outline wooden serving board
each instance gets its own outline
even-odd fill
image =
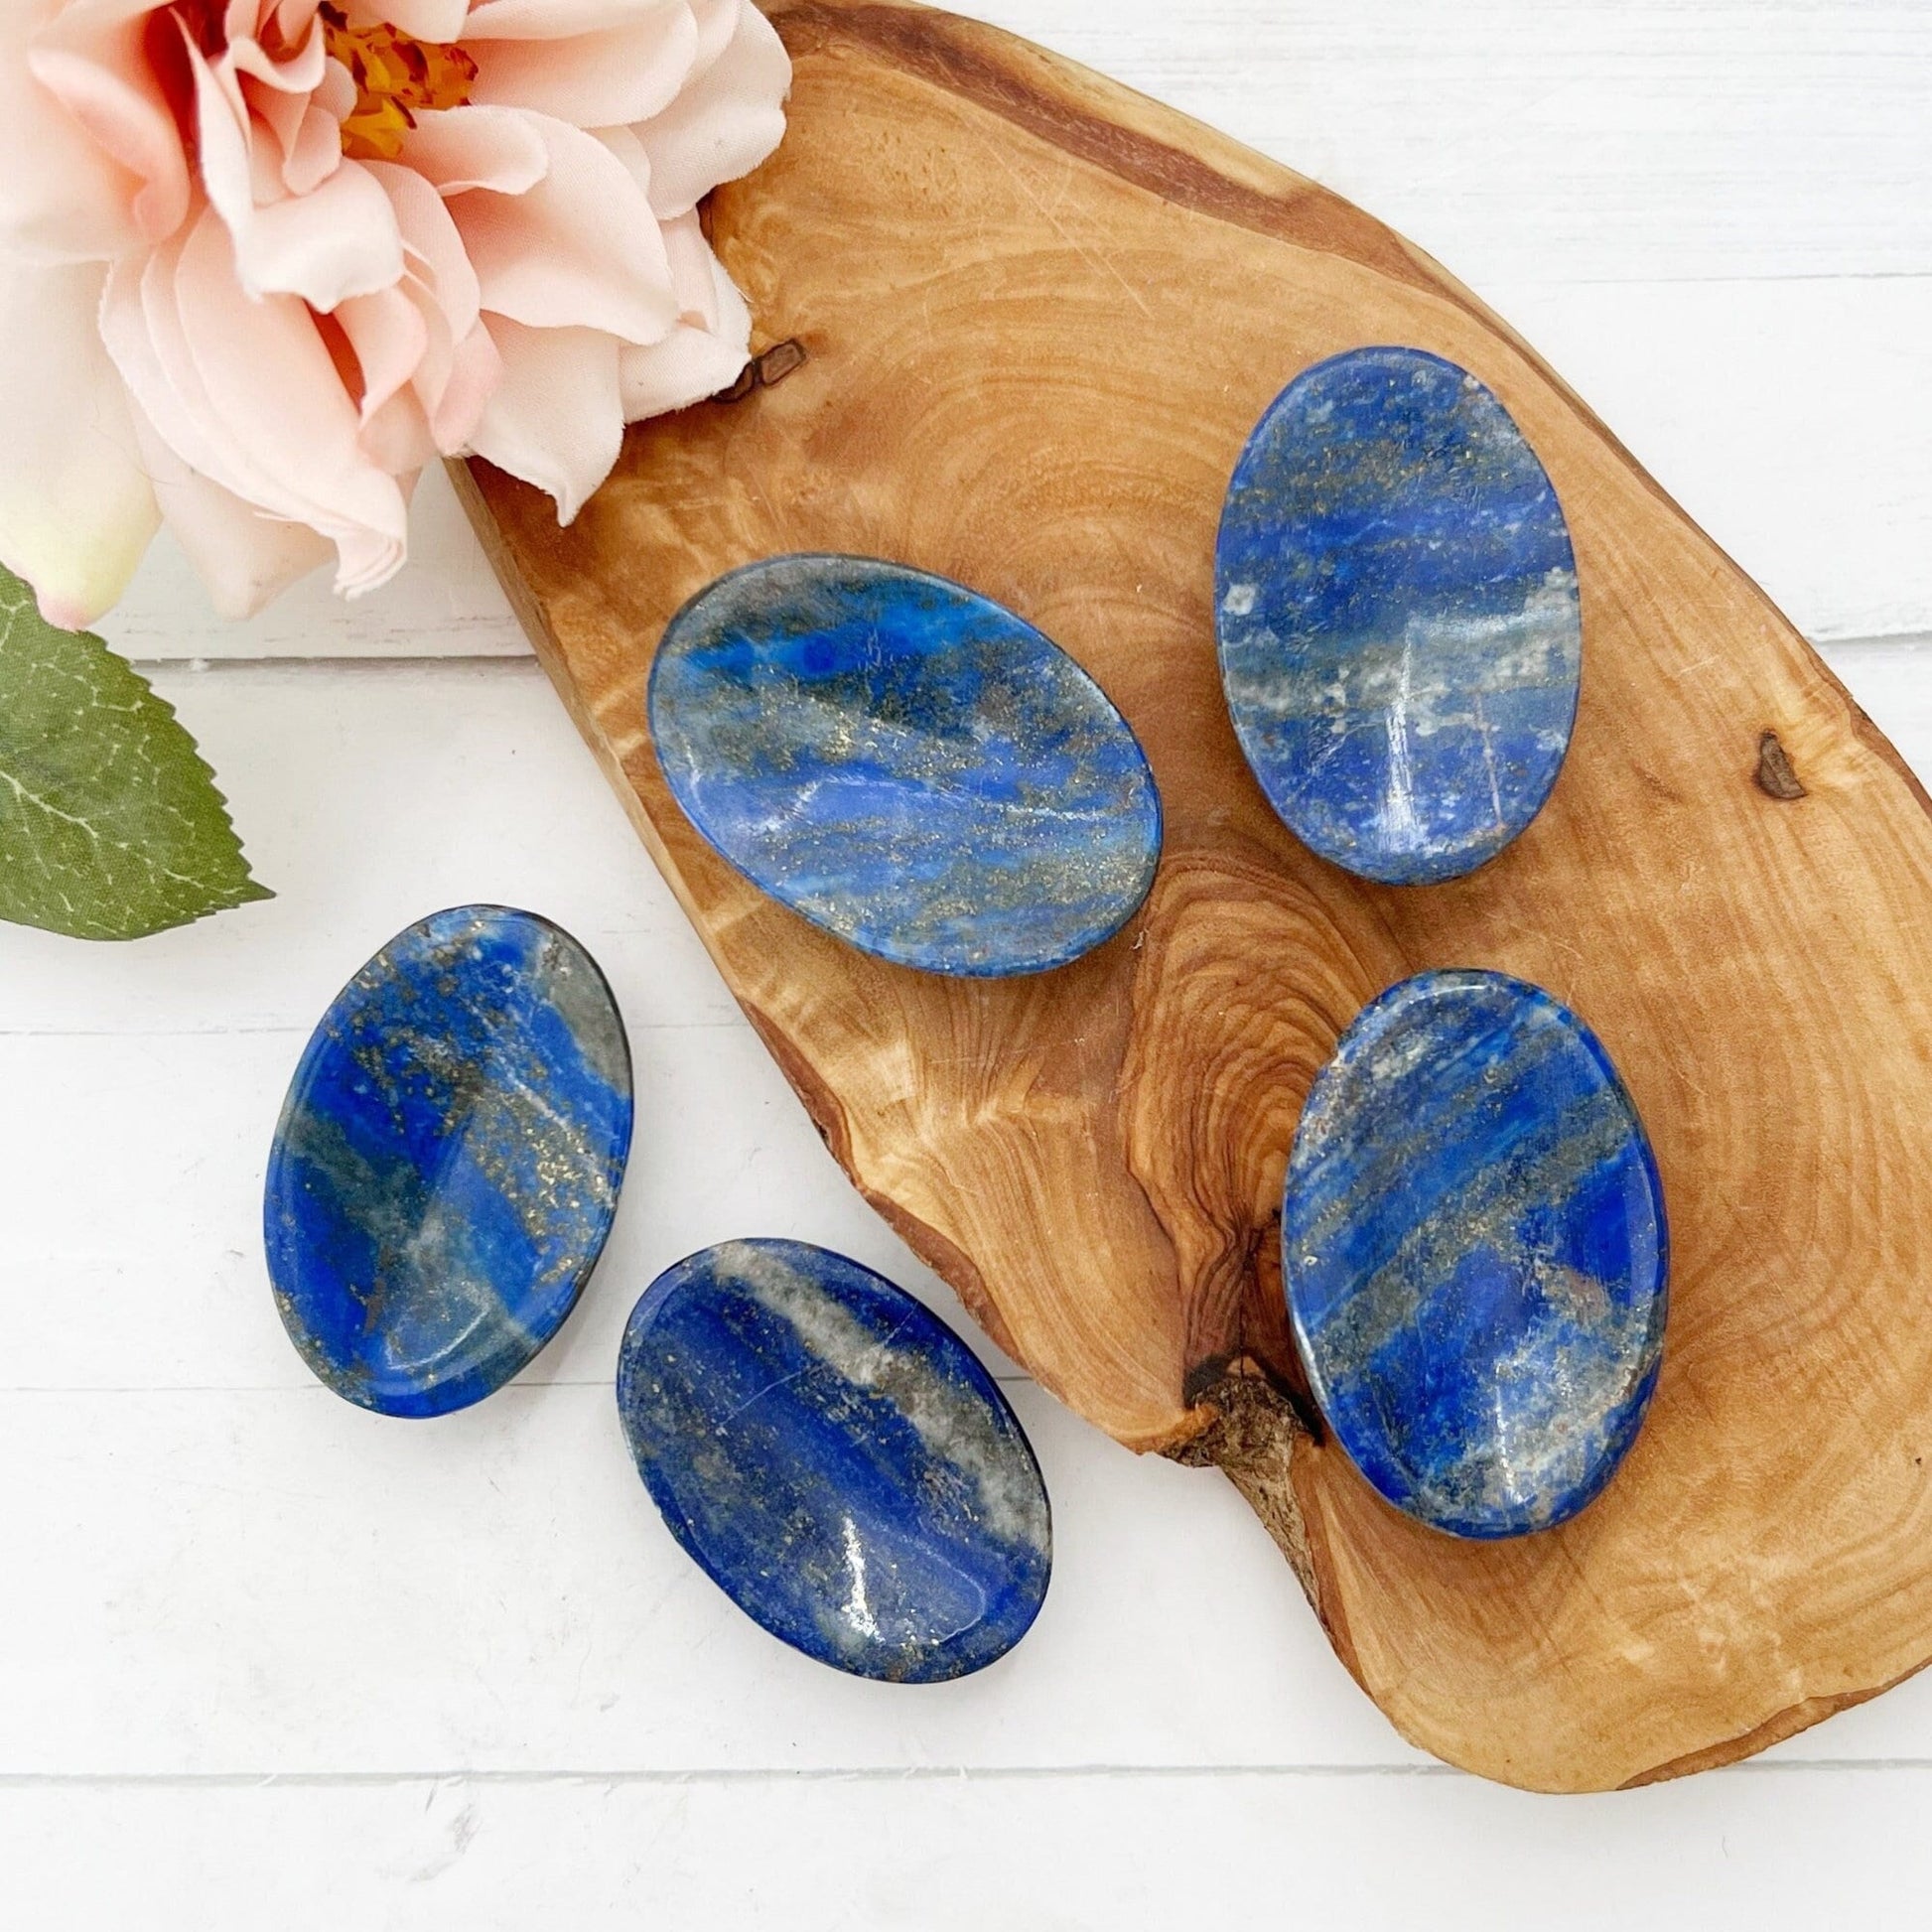
[[[1932,821],[1912,775],[1786,621],[1501,322],[1415,248],[1331,195],[1181,117],[998,33],[936,13],[858,0],[776,0],[771,11],[797,63],[788,139],[765,169],[716,197],[712,231],[769,345],[741,396],[634,429],[617,474],[567,532],[543,496],[476,463],[460,482],[551,675],[723,972],[854,1181],[1046,1387],[1124,1444],[1225,1468],[1293,1563],[1339,1656],[1406,1736],[1455,1764],[1526,1787],[1585,1790],[1672,1776],[1744,1756],[1889,1685],[1932,1657]],[[1588,1020],[1615,1056],[1650,1128],[1669,1194],[1676,1267],[1663,1374],[1646,1431],[1604,1498],[1564,1529],[1497,1547],[1454,1543],[1391,1512],[1311,1425],[1282,1313],[1276,1243],[1281,1173],[1306,1086],[1359,1006],[1400,975],[1444,964],[1497,967],[1545,985]],[[949,574],[1037,622],[1092,671],[1144,740],[1167,807],[1167,852],[1145,914],[1074,967],[1023,982],[947,982],[867,960],[759,895],[706,849],[666,793],[644,730],[644,679],[664,621],[683,599],[729,566],[796,548],[866,552]],[[1213,533],[1232,463],[1263,405],[1313,359],[1370,343],[1414,344],[1466,364],[1504,400],[1555,479],[1578,552],[1587,641],[1580,726],[1553,800],[1518,844],[1468,880],[1419,891],[1367,887],[1311,858],[1277,822],[1240,758],[1217,682],[1211,611]]]

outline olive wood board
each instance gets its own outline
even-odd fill
[[[1666,1778],[1743,1757],[1890,1685],[1932,1657],[1932,814],[1911,773],[1788,622],[1503,323],[1425,255],[1333,195],[1185,118],[997,31],[912,6],[772,0],[796,69],[787,139],[763,169],[713,198],[711,235],[758,317],[757,358],[730,397],[631,429],[616,474],[567,530],[546,497],[476,461],[457,480],[540,656],[726,979],[853,1180],[1042,1385],[1125,1445],[1223,1468],[1293,1564],[1338,1656],[1406,1737],[1454,1764],[1524,1787],[1581,1791]],[[1606,1494],[1562,1528],[1499,1545],[1455,1542],[1391,1511],[1319,1431],[1284,1323],[1277,1245],[1281,1176],[1303,1095],[1351,1017],[1393,980],[1435,966],[1490,966],[1544,985],[1587,1020],[1615,1058],[1651,1132],[1672,1213],[1673,1307],[1650,1420]],[[865,958],[760,895],[707,848],[669,797],[645,732],[645,677],[668,616],[726,568],[800,549],[864,552],[950,575],[1035,622],[1091,671],[1139,733],[1165,801],[1166,852],[1148,904],[1120,935],[1069,968],[1017,981],[946,981]],[[1502,399],[1553,477],[1577,549],[1586,642],[1579,726],[1552,800],[1515,846],[1463,881],[1417,890],[1363,885],[1311,856],[1278,822],[1241,759],[1218,684],[1211,603],[1215,526],[1234,459],[1265,404],[1311,362],[1376,342],[1422,346],[1469,367]]]

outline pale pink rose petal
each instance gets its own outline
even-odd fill
[[[678,308],[660,228],[626,169],[594,136],[548,116],[525,114],[547,149],[550,167],[543,181],[519,197],[474,192],[449,204],[480,281],[483,310],[538,329],[589,327],[634,343],[656,341],[676,322]]]
[[[266,127],[278,146],[285,161],[299,140],[310,106],[310,96],[259,86],[244,80],[241,89],[243,99],[255,121]]]
[[[725,390],[740,376],[749,357],[750,315],[739,292],[715,260],[712,264],[716,325],[708,329],[681,324],[661,343],[644,347],[626,346],[620,356],[621,402],[626,421],[633,421],[679,409]]]
[[[360,164],[346,161],[308,194],[290,196],[253,208],[234,231],[237,271],[242,286],[251,296],[295,295],[325,314],[349,297],[390,286],[402,271],[400,241],[388,204]]]
[[[470,106],[418,114],[415,128],[404,138],[400,161],[448,197],[483,190],[508,197],[524,194],[542,180],[550,164],[545,142],[527,116],[515,109]]]
[[[149,15],[164,0],[15,0],[25,17],[36,18],[41,25],[37,38],[45,43],[75,44],[113,34],[129,22],[139,22]]]
[[[467,48],[475,42],[496,39],[558,40],[629,26],[662,8],[686,4],[686,0],[475,0],[461,35]]]
[[[406,251],[431,282],[454,336],[460,339],[478,324],[481,308],[481,291],[476,273],[463,246],[462,237],[448,207],[437,192],[414,171],[393,163],[371,162],[364,164],[388,196]]]
[[[650,203],[659,215],[667,218],[687,211],[718,184],[748,174],[777,146],[784,129],[782,104],[790,85],[790,61],[774,30],[750,0],[738,0],[739,11],[732,38],[719,58],[660,114],[634,129],[650,161]]]
[[[413,476],[438,455],[428,421],[414,389],[409,389],[395,395],[366,418],[358,440],[365,457],[395,477]]]
[[[364,425],[389,401],[409,385],[430,345],[429,325],[402,283],[394,287],[344,301],[333,314],[354,353],[363,385],[358,411]]]
[[[225,467],[202,385],[180,339],[172,288],[185,233],[174,236],[144,257],[127,256],[109,267],[99,310],[99,331],[107,352],[128,391],[137,419],[145,417],[190,466],[211,476]]]
[[[120,263],[111,271],[101,313],[102,332],[117,367],[156,431],[190,467],[272,516],[308,524],[337,545],[339,587],[351,593],[390,576],[403,560],[407,503],[396,480],[368,461],[359,446],[357,412],[308,308],[294,297],[247,298],[234,276],[232,248],[219,218],[207,210],[184,236],[155,252],[141,271]]]
[[[251,471],[268,483],[267,490],[246,492],[266,509],[309,524],[336,543],[340,561],[338,583],[349,593],[392,576],[405,556],[408,505],[394,479],[366,460],[359,447],[357,415],[311,315],[291,296],[252,301],[240,291],[221,229],[204,216],[183,250],[176,288],[183,334],[211,409]]]
[[[291,196],[308,195],[343,165],[341,118],[313,102],[305,109],[299,131],[292,145],[286,150],[281,183]]]
[[[718,299],[719,284],[731,289],[706,238],[696,209],[663,222],[663,231],[682,323],[706,329],[717,327],[720,313]]]
[[[254,37],[231,37],[228,54],[237,74],[247,76],[266,88],[306,97],[321,83],[327,54],[321,22],[312,20],[299,42],[288,55],[278,61]]]
[[[421,309],[429,340],[411,379],[437,451],[452,456],[464,448],[501,371],[496,349],[481,320],[478,281],[444,202],[418,175],[393,164],[369,163],[368,167],[389,194],[403,237],[409,268],[402,286]]]
[[[481,323],[454,347],[448,380],[434,406],[431,421],[432,436],[440,453],[448,458],[462,454],[469,448],[490,398],[503,380],[504,370],[499,350],[486,325]]]
[[[0,236],[8,252],[50,262],[105,260],[148,239],[134,208],[148,183],[115,160],[30,69],[30,46],[59,11],[59,0],[4,0],[0,5],[0,126],[6,130],[5,214]]]
[[[325,340],[337,328],[361,379],[361,450],[374,465],[394,477],[421,469],[438,452],[422,398],[440,395],[450,372],[450,327],[424,277],[416,273],[417,257],[408,254],[409,265],[397,285],[368,296],[352,296],[322,324]]]
[[[699,35],[697,57],[694,63],[694,76],[707,70],[720,57],[730,43],[737,28],[741,0],[689,0]]]
[[[750,317],[705,242],[693,208],[705,190],[755,165],[777,139],[790,69],[773,33],[745,0],[339,0],[353,28],[388,25],[427,44],[460,42],[478,67],[470,105],[417,111],[396,163],[344,155],[342,125],[357,104],[349,68],[330,54],[320,0],[0,0],[0,120],[27,163],[0,180],[0,246],[96,263],[97,328],[69,334],[119,430],[121,481],[153,526],[153,477],[223,609],[251,609],[334,545],[338,588],[353,594],[383,580],[403,560],[409,495],[424,463],[467,445],[551,491],[568,521],[611,470],[625,418],[675,408],[728,384],[744,365]],[[41,497],[0,484],[0,544],[26,555],[54,523]],[[79,421],[57,378],[22,409],[38,425]],[[23,361],[23,382],[59,361],[38,349]],[[47,593],[69,614],[95,602],[54,587]],[[120,501],[96,476],[104,516]]]
[[[329,321],[340,328],[355,358],[362,382],[359,443],[368,460],[392,475],[417,472],[438,453],[424,397],[439,397],[448,382],[453,356],[449,327],[425,281],[412,271],[393,289],[345,301]]]
[[[265,33],[269,21],[274,21],[277,34],[285,44],[292,44],[306,34],[320,9],[321,0],[271,0],[271,4],[265,4],[261,10]]]
[[[162,513],[171,532],[206,587],[218,617],[239,621],[253,616],[282,591],[329,560],[331,547],[318,533],[302,524],[270,518],[239,497],[190,469],[137,412],[135,425]]]
[[[318,104],[317,96],[291,94],[245,82],[243,92],[252,113],[273,135],[282,157],[278,189],[294,196],[309,193],[343,163],[340,117]],[[254,144],[262,161],[268,159],[258,139]]]
[[[487,325],[503,363],[503,378],[488,402],[472,440],[474,450],[498,468],[549,492],[556,500],[560,524],[569,524],[613,468],[621,449],[623,420],[620,396],[618,344],[610,335],[583,328],[531,329],[494,317]]]
[[[106,348],[126,386],[137,422],[145,421],[194,471],[251,497],[262,487],[239,457],[214,414],[181,329],[175,286],[186,230],[140,261],[129,259],[110,267],[100,311],[100,329]]]
[[[147,240],[158,240],[174,230],[186,216],[191,191],[189,168],[178,128],[138,42],[138,29],[115,39],[133,39],[136,44],[99,50],[119,57],[110,65],[56,46],[38,49],[28,57],[31,73],[59,101],[74,122],[139,184],[128,206],[133,222]]]
[[[483,40],[465,43],[479,67],[472,94],[474,101],[533,108],[587,129],[626,124],[657,114],[672,102],[692,71],[697,50],[697,26],[684,0],[673,0],[634,24],[563,40]]]
[[[372,26],[386,22],[416,40],[444,45],[458,40],[464,33],[470,0],[347,0],[342,11],[352,26]]]
[[[101,345],[96,319],[105,272],[98,264],[32,265],[0,259],[0,416],[7,439],[6,461],[0,465],[0,561],[33,586],[46,620],[64,628],[83,628],[118,599],[154,532],[158,514],[126,408],[125,393]]]
[[[313,98],[313,104],[337,123],[339,132],[341,122],[347,118],[356,105],[357,91],[353,78],[340,62],[332,59],[325,64],[324,74]]]
[[[187,57],[194,77],[202,173],[208,197],[233,236],[236,273],[250,296],[295,295],[325,313],[346,298],[392,285],[402,271],[401,244],[387,199],[362,167],[345,161],[312,192],[299,197],[282,194],[279,179],[264,178],[267,156],[249,138],[249,117],[232,74],[214,68],[190,44]],[[282,195],[263,204],[264,193]]]
[[[595,136],[622,164],[648,206],[650,199],[651,174],[649,158],[633,126],[604,126],[593,131]]]

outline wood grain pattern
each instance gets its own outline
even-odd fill
[[[858,1185],[1048,1388],[1121,1441],[1226,1466],[1296,1564],[1338,1654],[1407,1736],[1455,1763],[1533,1788],[1587,1789],[1663,1777],[1742,1756],[1917,1669],[1932,1651],[1932,1324],[1915,1319],[1932,1185],[1918,1143],[1932,1105],[1932,822],[1911,776],[1799,637],[1510,332],[1431,262],[1367,216],[1204,129],[993,32],[907,8],[802,0],[772,8],[798,64],[789,140],[759,178],[719,197],[713,230],[771,342],[798,341],[809,358],[780,383],[632,432],[618,474],[568,532],[541,497],[478,464],[467,485],[499,567],[555,680],[735,992]],[[1281,1163],[1308,1078],[1358,1004],[1401,973],[1443,964],[1494,966],[1543,983],[1587,1017],[1617,1058],[1650,1128],[1670,1195],[1676,1262],[1664,1374],[1648,1428],[1606,1497],[1565,1529],[1503,1548],[1454,1545],[1388,1512],[1330,1447],[1306,1433],[1268,1261]],[[1087,665],[1143,736],[1168,808],[1168,853],[1143,920],[1067,971],[1008,985],[938,982],[860,958],[759,897],[706,851],[666,795],[643,730],[642,684],[663,620],[718,570],[777,550],[823,547],[879,553],[953,575],[1035,620]],[[1417,344],[1472,367],[1506,402],[1553,476],[1576,537],[1586,623],[1585,689],[1574,751],[1549,807],[1518,845],[1469,881],[1411,893],[1359,886],[1313,860],[1278,824],[1241,763],[1215,679],[1210,609],[1212,531],[1232,459],[1262,405],[1307,362],[1372,340]],[[1803,797],[1777,797],[1756,783],[1762,733],[1774,730]]]

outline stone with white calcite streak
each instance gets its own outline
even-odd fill
[[[1348,1456],[1386,1500],[1432,1526],[1466,1538],[1495,1539],[1552,1527],[1577,1514],[1604,1488],[1637,1435],[1658,1376],[1667,1311],[1668,1241],[1662,1182],[1644,1127],[1603,1045],[1577,1016],[1541,989],[1492,971],[1427,971],[1392,987],[1356,1017],[1310,1090],[1288,1166],[1282,1221],[1284,1280],[1293,1332],[1321,1412]]]
[[[1161,809],[1152,774],[1138,741],[1104,692],[1067,653],[1013,612],[946,579],[877,559],[830,555],[776,556],[726,574],[692,599],[669,623],[650,674],[647,717],[668,787],[708,843],[762,891],[847,942],[896,964],[964,977],[1001,977],[1046,970],[1072,961],[1117,933],[1148,894],[1161,846]]]
[[[1050,1517],[1039,1469],[1020,1425],[984,1366],[944,1323],[893,1284],[840,1255],[796,1241],[747,1240],[722,1244],[677,1263],[648,1288],[628,1319],[616,1388],[622,1423],[641,1475],[675,1539],[738,1605],[768,1631],[814,1658],[856,1675],[900,1682],[942,1682],[986,1667],[1017,1643],[1037,1615],[1050,1576]]]
[[[1576,567],[1566,521],[1546,472],[1500,401],[1470,373],[1419,349],[1381,346],[1346,352],[1304,371],[1268,408],[1242,453],[1226,497],[1216,552],[1216,614],[1224,688],[1241,747],[1270,803],[1307,845],[1340,867],[1381,884],[1426,884],[1462,876],[1495,856],[1528,826],[1552,791],[1571,740],[1580,689],[1582,630]]]

